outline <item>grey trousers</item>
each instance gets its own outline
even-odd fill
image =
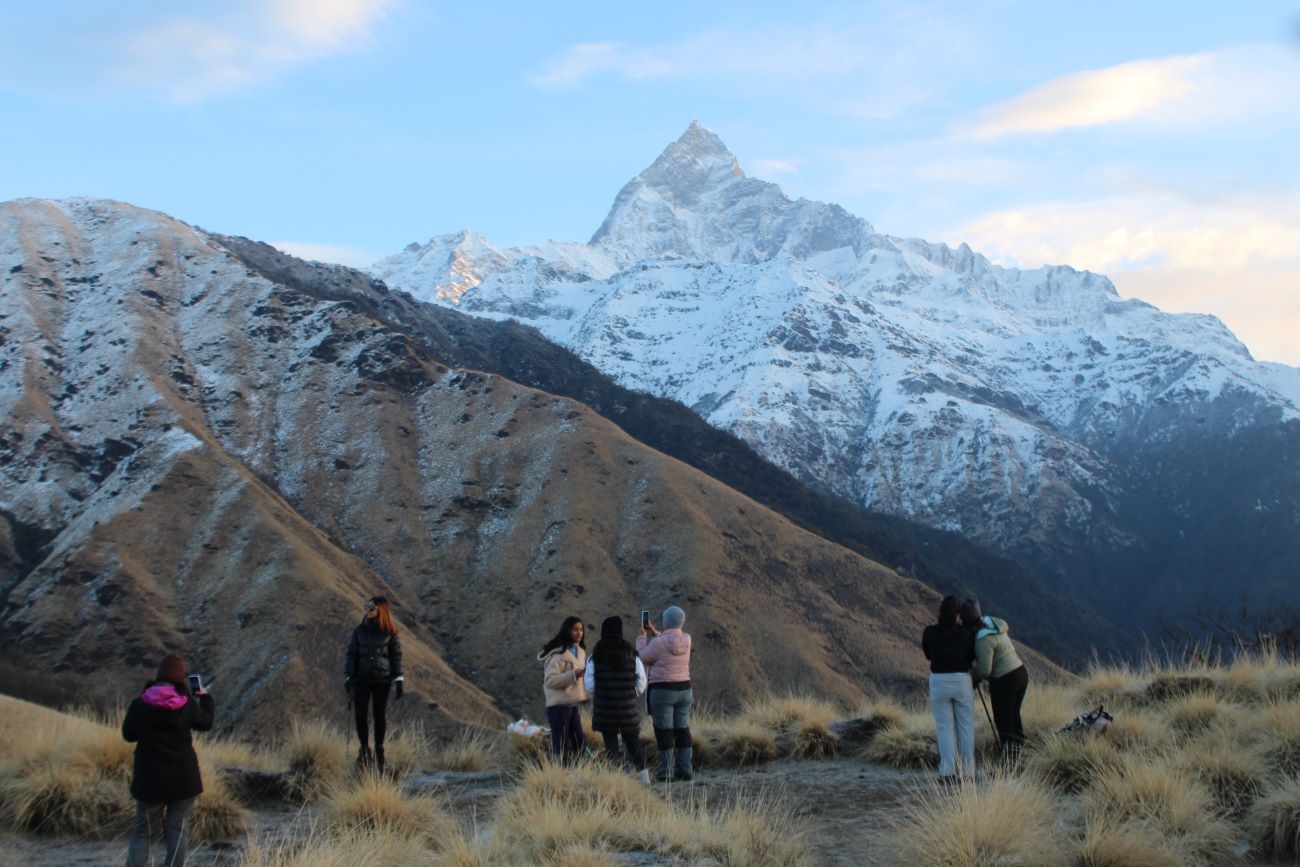
[[[195,802],[195,797],[179,801],[153,804],[137,801],[137,809],[127,854],[126,867],[152,867],[150,855],[151,841],[161,828],[164,833],[166,844],[166,854],[165,867],[183,867],[187,854],[187,824],[189,815]]]
[[[940,760],[939,775],[945,777],[953,776],[960,772],[967,775],[974,774],[974,723],[972,682],[969,673],[930,674],[929,690],[936,727]]]

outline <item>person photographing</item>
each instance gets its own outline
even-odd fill
[[[159,828],[163,828],[166,844],[166,864],[170,867],[184,867],[187,855],[187,821],[196,799],[203,789],[198,759],[193,747],[191,731],[209,731],[214,724],[214,702],[197,678],[192,691],[182,656],[170,652],[161,661],[155,677],[131,703],[123,720],[122,734],[125,741],[136,744],[130,793],[136,801],[136,813],[127,853],[126,867],[144,867],[151,864],[150,853],[151,840]]]
[[[1027,670],[1020,659],[1010,638],[1010,628],[1004,619],[983,615],[979,601],[968,597],[962,604],[961,616],[963,624],[973,632],[976,658],[972,678],[976,683],[988,680],[993,720],[1004,758],[1013,763],[1018,758],[1025,738],[1021,716],[1021,708],[1027,691],[1028,681]]]
[[[660,631],[644,616],[642,629],[635,646],[640,659],[648,666],[649,705],[659,757],[659,778],[665,781],[673,780],[691,781],[693,777],[693,745],[689,726],[693,701],[693,693],[690,675],[691,636],[683,631],[686,614],[683,609],[674,605],[663,612],[664,631]]]

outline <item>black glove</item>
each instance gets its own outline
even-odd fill
[[[404,688],[403,681],[399,679],[400,680],[395,681],[395,685],[396,691],[395,700],[399,700],[403,697]]]

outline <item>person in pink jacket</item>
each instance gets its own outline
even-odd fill
[[[675,779],[689,781],[693,779],[693,748],[689,726],[693,697],[689,666],[691,649],[691,637],[683,631],[685,612],[679,606],[671,606],[663,612],[664,631],[660,632],[647,622],[636,641],[636,649],[642,661],[648,666],[649,704],[659,757],[659,777],[666,782]]]

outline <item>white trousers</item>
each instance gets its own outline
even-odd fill
[[[963,774],[974,774],[974,722],[972,681],[969,673],[931,674],[929,678],[930,697],[936,726],[940,759],[939,775],[950,776],[957,774],[959,769]]]

